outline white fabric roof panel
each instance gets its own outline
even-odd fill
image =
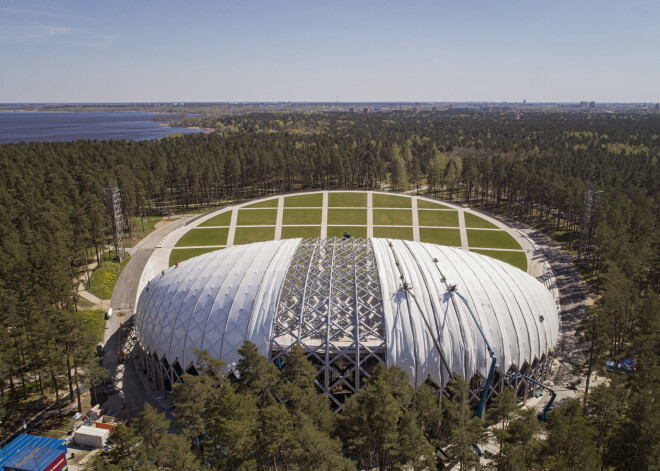
[[[208,349],[211,354],[229,364],[238,360],[237,348],[247,339],[259,346],[262,353],[267,354],[277,296],[290,259],[300,239],[283,241],[273,241],[233,247],[201,255],[168,269],[164,276],[160,275],[152,280],[148,290],[144,288],[138,303],[136,324],[141,342],[161,359],[164,355],[171,364],[177,361],[185,369],[197,360],[192,348]]]
[[[445,274],[447,284],[457,284],[457,292],[464,296],[482,328],[495,353],[498,371],[506,373],[512,365],[519,369],[526,363],[530,364],[539,359],[557,342],[559,321],[551,293],[539,282],[527,274],[503,262],[475,253],[456,248],[408,241],[372,239],[382,285],[391,298],[397,293],[402,293],[395,257],[411,288],[411,292],[425,311],[432,326],[432,315],[437,315],[437,332],[429,332],[411,296],[408,303],[401,301],[397,304],[411,317],[410,322],[400,322],[395,325],[386,314],[387,332],[402,329],[406,332],[396,332],[396,338],[414,339],[407,347],[388,341],[388,364],[396,364],[409,372],[415,364],[417,375],[410,383],[419,386],[428,376],[444,387],[448,379],[444,372],[439,354],[432,343],[431,334],[437,337],[443,354],[452,371],[469,378],[476,372],[485,377],[490,363],[486,345],[466,306],[458,296],[450,297],[441,276]],[[409,357],[412,351],[416,357],[413,362]]]
[[[387,364],[400,366],[409,376],[412,385],[417,386],[429,378],[443,387],[450,378],[434,342],[435,338],[451,371],[469,378],[476,372],[486,376],[490,361],[485,343],[467,308],[458,296],[449,296],[446,284],[456,284],[458,293],[466,298],[495,352],[498,370],[505,373],[512,365],[518,369],[539,359],[558,341],[559,321],[553,296],[541,283],[513,266],[486,256],[456,248],[416,242],[371,238],[383,300]],[[269,355],[274,321],[281,289],[288,271],[290,262],[299,246],[300,238],[236,246],[195,257],[167,270],[164,276],[158,275],[142,293],[138,303],[136,324],[141,342],[149,351],[187,368],[195,359],[193,348],[208,349],[211,354],[233,366],[239,357],[236,351],[246,339],[255,343],[262,354]],[[402,290],[401,272],[409,284],[411,295]]]

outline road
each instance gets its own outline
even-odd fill
[[[186,216],[163,227],[153,232],[144,239],[135,247],[129,250],[131,254],[131,259],[123,270],[115,286],[110,305],[113,311],[128,311],[133,312],[135,308],[135,302],[137,295],[137,291],[142,273],[147,262],[153,253],[157,245],[170,233],[192,220],[193,216]]]
[[[132,361],[121,364],[117,361],[120,345],[119,332],[120,322],[127,322],[134,314],[137,292],[145,266],[157,246],[167,235],[194,218],[186,216],[155,231],[145,238],[135,247],[131,249],[131,259],[121,273],[114,290],[110,305],[113,310],[113,316],[107,320],[104,338],[105,347],[103,365],[108,371],[114,386],[118,389],[118,393],[111,395],[103,405],[105,409],[123,409],[122,414],[128,416],[132,413],[141,411],[146,400],[156,407],[161,408],[153,394],[142,385]]]

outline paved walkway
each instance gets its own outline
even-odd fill
[[[103,300],[94,295],[90,292],[86,290],[82,289],[84,290],[78,290],[77,293],[79,296],[94,304],[95,305],[94,307],[102,306],[107,303],[109,307],[109,300]]]

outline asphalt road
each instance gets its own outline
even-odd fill
[[[108,371],[114,387],[119,391],[111,396],[102,407],[106,408],[119,409],[125,408],[124,413],[128,413],[141,410],[144,402],[153,400],[141,384],[131,360],[123,364],[118,364],[120,316],[122,322],[127,322],[134,313],[136,296],[142,274],[147,263],[158,244],[170,233],[190,221],[193,217],[184,217],[165,226],[153,232],[131,250],[132,254],[131,259],[121,273],[114,290],[110,305],[113,310],[113,316],[106,321],[104,340],[105,347],[103,360],[102,364]]]
[[[148,236],[132,250],[131,259],[123,270],[115,286],[110,305],[113,311],[128,311],[133,312],[135,308],[134,304],[137,295],[137,291],[144,268],[147,262],[153,253],[157,245],[170,233],[190,221],[193,217],[184,217],[179,220],[171,223],[155,231]]]

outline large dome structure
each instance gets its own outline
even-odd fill
[[[153,279],[140,295],[136,313],[136,326],[140,350],[139,361],[156,383],[166,390],[185,373],[196,371],[194,348],[205,349],[232,368],[239,359],[237,350],[246,339],[256,344],[260,352],[281,366],[290,347],[298,342],[318,369],[317,384],[340,408],[346,397],[362,387],[378,362],[400,366],[408,375],[412,387],[426,382],[443,389],[454,373],[470,379],[475,401],[481,396],[490,363],[487,340],[496,356],[496,375],[485,394],[489,397],[507,387],[514,387],[520,394],[526,394],[525,380],[507,375],[513,371],[541,380],[548,369],[550,353],[559,336],[558,310],[552,295],[539,281],[507,263],[461,249],[426,243],[386,239],[331,238],[327,239],[292,239],[242,245],[204,254],[179,264]]]

